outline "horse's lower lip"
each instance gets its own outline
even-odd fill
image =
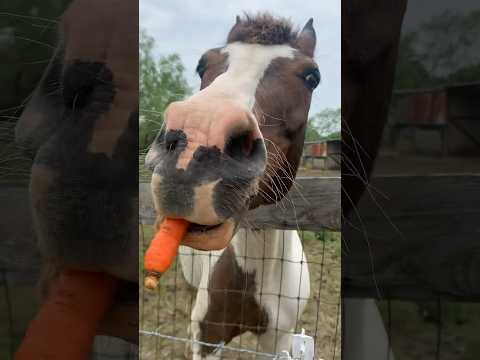
[[[182,244],[196,249],[205,251],[210,250],[220,250],[225,248],[233,237],[235,226],[233,219],[227,219],[220,224],[207,227],[203,227],[204,231],[188,231],[183,239]]]
[[[203,225],[195,223],[190,223],[188,228],[188,232],[207,232],[215,229],[221,226],[224,223],[222,223],[215,225]]]

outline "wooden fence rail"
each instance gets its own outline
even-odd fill
[[[293,189],[282,205],[273,205],[261,207],[249,213],[248,219],[259,227],[312,230],[342,230],[342,295],[349,297],[376,297],[380,294],[386,298],[401,299],[434,299],[440,297],[469,301],[480,301],[480,175],[470,174],[455,175],[417,176],[384,176],[373,178],[370,187],[372,193],[366,193],[358,206],[361,219],[353,216],[341,225],[341,183],[339,177],[325,178],[297,178],[299,191]],[[3,233],[0,242],[0,254],[14,253],[18,259],[34,249],[33,230],[29,215],[28,188],[10,188],[0,199],[6,210],[0,220],[4,228],[12,229],[11,233]],[[155,217],[149,184],[140,184],[139,218],[141,223],[152,224]],[[4,251],[13,247],[18,251]],[[8,261],[2,265],[9,269]]]
[[[470,174],[454,175],[406,176],[399,175],[375,177],[371,182],[371,193],[367,192],[358,205],[359,219],[354,212],[349,220],[343,222],[342,234],[344,246],[342,250],[342,283],[345,296],[358,297],[380,297],[400,299],[423,299],[448,298],[457,300],[480,301],[480,175]]]
[[[259,228],[294,229],[298,229],[315,231],[325,229],[335,231],[340,231],[341,225],[341,199],[340,190],[341,188],[340,177],[307,177],[296,179],[297,184],[288,194],[286,198],[279,204],[266,206],[262,206],[248,213],[245,223],[252,224]],[[139,219],[144,224],[153,224],[155,217],[155,212],[151,196],[150,184],[142,182],[139,186],[140,201],[139,206]]]

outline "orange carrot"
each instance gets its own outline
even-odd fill
[[[99,323],[112,304],[117,284],[117,280],[106,274],[71,270],[65,270],[59,277],[37,314],[30,324],[26,334],[15,356],[15,360],[47,359],[52,360],[85,360],[89,358]]]
[[[144,284],[146,288],[152,289],[157,288],[159,276],[168,269],[176,255],[179,246],[188,229],[189,222],[183,219],[165,218],[161,224],[159,229],[152,240],[144,256],[144,268],[146,271],[145,283]]]

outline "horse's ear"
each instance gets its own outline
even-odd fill
[[[295,41],[295,47],[299,49],[301,52],[310,57],[313,57],[315,49],[316,43],[316,34],[313,25],[313,19],[311,17],[297,37]]]
[[[238,29],[241,25],[241,19],[239,15],[236,16],[236,21],[235,23],[229,32],[228,36],[227,37],[227,43],[229,43],[232,41],[233,35]]]

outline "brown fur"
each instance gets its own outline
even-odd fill
[[[260,13],[256,15],[245,14],[243,18],[237,17],[237,22],[230,32],[227,39],[227,43],[237,42],[237,41],[251,44],[274,45],[288,44],[293,45],[298,33],[293,30],[290,20],[283,18],[276,18],[267,13]]]
[[[263,334],[266,330],[268,323],[268,315],[266,311],[258,305],[255,299],[256,284],[254,280],[255,274],[244,273],[237,263],[233,248],[230,245],[222,254],[215,267],[209,286],[209,306],[205,318],[200,322],[201,336],[199,340],[214,343],[224,342],[228,343],[235,337],[247,331],[250,331],[258,335]],[[202,347],[202,355],[206,355],[212,352],[215,348],[207,347]]]
[[[267,139],[266,144],[268,154],[267,167],[269,174],[260,183],[261,194],[251,198],[250,209],[261,205],[280,201],[290,189],[297,170],[302,152],[307,118],[311,100],[311,94],[300,81],[297,75],[302,73],[307,69],[317,66],[312,58],[302,55],[298,55],[293,62],[282,59],[276,59],[267,70],[257,90],[256,101],[253,111],[257,117],[263,137]],[[204,54],[200,61],[204,70],[201,85],[201,89],[210,85],[227,67],[227,57],[217,49],[211,49]]]
[[[399,1],[395,0],[368,0],[363,1],[347,1],[342,8],[342,44],[342,211],[344,216],[348,216],[362,195],[368,182],[380,144],[384,126],[387,120],[391,92],[393,85],[395,68],[402,21],[407,4],[406,0]]]

